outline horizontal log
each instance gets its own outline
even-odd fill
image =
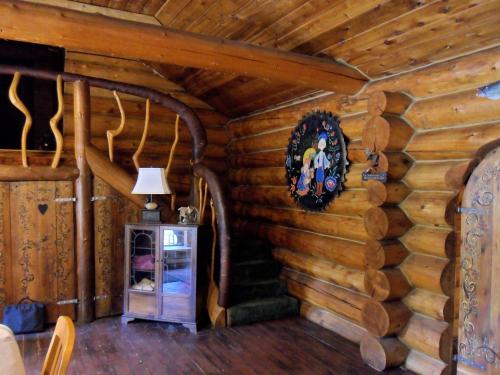
[[[52,181],[75,180],[79,175],[79,171],[77,168],[69,167],[64,167],[52,168],[48,166],[37,166],[23,167],[20,165],[0,165],[0,181]]]
[[[360,343],[360,351],[363,361],[371,367],[378,371],[383,371],[387,369],[400,366],[404,363],[409,351],[407,347],[400,341],[396,338],[379,338],[367,333],[362,339]]]
[[[378,165],[374,167],[374,172],[380,173],[382,172],[386,172],[389,180],[393,180],[394,181],[403,179],[403,178],[411,167],[413,163],[412,158],[404,153],[400,152],[378,152]],[[368,166],[372,168],[372,163],[368,162]]]
[[[408,93],[415,97],[424,97],[431,96],[470,89],[485,85],[500,79],[500,47],[497,46],[483,51],[449,60],[413,71],[375,82],[366,88],[368,93],[382,90],[398,92],[396,91],[403,91]]]
[[[268,151],[256,152],[248,154],[232,155],[228,156],[228,163],[231,167],[235,168],[245,168],[268,167],[284,167],[286,158],[286,148],[281,149],[273,150]]]
[[[416,225],[410,231],[403,236],[401,240],[410,251],[446,258],[450,258],[453,256],[455,249],[455,233],[449,229]]]
[[[341,216],[322,213],[305,212],[301,210],[287,209],[272,207],[267,207],[240,203],[236,202],[233,207],[234,213],[239,217],[244,217],[253,219],[257,221],[268,222],[276,224],[310,231],[333,236],[363,241],[368,239],[369,237],[364,228],[363,221],[360,217],[355,217]]]
[[[433,159],[456,159],[473,158],[475,153],[481,146],[500,138],[500,122],[467,127],[451,128],[421,132],[417,133],[411,140],[405,150],[414,158],[419,160],[432,158]]]
[[[233,220],[232,224],[235,230],[239,231],[246,234],[258,237],[271,243],[276,246],[286,248],[306,254],[329,260],[348,267],[358,269],[364,269],[363,246],[361,243],[299,230],[280,226],[248,221],[237,220]]]
[[[372,116],[380,116],[386,113],[398,115],[404,114],[412,102],[412,99],[404,93],[395,92],[373,91],[369,96],[367,106],[368,113]]]
[[[251,117],[250,118],[229,123],[228,129],[233,139],[234,138],[238,138],[257,135],[266,132],[273,131],[277,129],[288,129],[290,134],[300,122],[303,116],[303,114],[290,117],[287,115],[282,118],[272,110],[266,117],[255,118]],[[343,135],[351,139],[360,139],[362,134],[363,129],[366,122],[370,118],[369,114],[364,113],[340,117],[340,125]]]
[[[452,263],[447,259],[418,254],[411,254],[401,266],[401,269],[404,273],[412,285],[413,285],[417,288],[425,289],[432,292],[444,294],[449,296],[453,292],[454,268]]]
[[[366,290],[364,280],[364,272],[342,266],[333,262],[307,255],[298,253],[284,248],[273,248],[273,257],[285,266],[292,269],[308,274],[322,280],[366,294]]]
[[[115,97],[99,97],[91,96],[91,110],[94,115],[98,115],[121,116],[118,108]],[[195,113],[197,114],[205,128],[223,128],[229,119],[224,115],[214,110],[208,109],[195,109]],[[174,124],[176,119],[176,113],[165,107],[151,102],[150,107],[150,118],[152,123],[163,122],[170,124]],[[137,97],[137,100],[129,100],[121,99],[121,103],[123,107],[126,117],[143,117],[145,113],[145,100]],[[65,108],[68,112],[72,112],[73,100],[72,95],[67,93],[64,97]],[[186,126],[181,118],[179,126]],[[120,59],[118,61],[129,61]]]
[[[389,205],[396,205],[400,203],[407,197],[410,192],[410,189],[404,183],[400,182],[393,182],[383,183],[379,181],[371,180],[366,183],[366,186],[368,195],[368,199],[370,203],[376,206]]]
[[[369,300],[362,306],[362,319],[363,325],[367,330],[371,334],[378,337],[384,337],[398,333],[405,327],[412,314],[410,310],[401,301],[391,302],[381,302],[373,300]]]
[[[291,129],[281,129],[275,131],[233,140],[228,145],[228,150],[234,155],[247,153],[260,152],[266,150],[286,149],[288,146],[289,140],[291,136]],[[349,160],[354,161],[360,158],[359,151],[363,152],[362,145],[358,142],[349,142],[347,145],[347,152]],[[283,166],[285,159],[283,155]],[[367,159],[364,156],[363,162]],[[356,155],[352,155],[350,154],[356,153]]]
[[[47,6],[7,1],[2,1],[0,5],[0,22],[3,26],[0,32],[0,38],[53,45],[70,49],[133,59],[173,64],[189,67],[212,69],[251,76],[280,80],[309,87],[352,94],[357,92],[364,86],[365,78],[355,70],[328,60],[231,41],[193,34],[161,27],[126,21]],[[168,53],[158,53],[158,51],[168,51]],[[66,34],[59,31],[67,30]]]
[[[368,120],[363,130],[362,139],[363,146],[373,152],[388,151],[401,151],[405,149],[413,134],[413,130],[405,121],[400,118],[392,116],[376,116]]]
[[[405,368],[419,375],[451,375],[451,366],[443,361],[433,358],[423,353],[416,350],[410,350],[405,362]]]
[[[244,202],[254,204],[266,205],[276,207],[285,207],[298,208],[297,203],[291,197],[288,188],[284,186],[237,186],[231,190],[231,196],[234,201]],[[362,217],[367,209],[369,209],[371,206],[367,199],[366,189],[351,189],[342,192],[327,209],[325,213],[354,216]]]
[[[417,101],[405,115],[405,117],[415,128],[422,129],[434,129],[447,127],[496,121],[500,118],[500,106],[493,100],[486,98],[477,96],[477,89],[467,91],[425,100]]]
[[[366,112],[367,98],[362,96],[354,97],[341,94],[331,94],[316,99],[299,103],[274,110],[254,115],[241,119],[229,122],[228,129],[231,133],[233,125],[239,129],[235,131],[242,135],[246,132],[240,129],[247,127],[251,122],[254,126],[263,127],[270,126],[266,129],[281,127],[284,124],[296,124],[306,113],[320,109],[330,111],[337,116],[342,117],[349,115]],[[262,125],[255,124],[262,122]]]
[[[160,142],[169,141],[173,141],[175,133],[174,123],[167,122],[163,120],[155,122],[150,120],[150,126],[148,130],[148,141],[155,141]],[[106,137],[106,132],[117,128],[120,122],[120,118],[108,115],[103,115],[92,113],[92,126],[91,131],[92,137]],[[114,139],[141,139],[144,127],[144,117],[131,117],[126,115],[125,125],[122,133]],[[229,136],[226,131],[222,128],[217,129],[209,127],[206,131],[208,143],[221,145],[225,145],[229,140]],[[179,126],[179,142],[192,143],[192,138],[189,129],[185,126]],[[70,136],[74,135],[73,116],[66,116],[64,122],[64,135]]]
[[[417,315],[413,315],[404,329],[399,336],[400,340],[410,348],[419,351],[432,357],[433,358],[447,362],[451,359],[450,356],[452,348],[452,339],[451,326],[445,322]]]
[[[373,207],[365,212],[364,219],[365,227],[368,234],[374,239],[380,240],[387,239],[393,239],[403,235],[411,228],[412,224],[401,209],[397,207]]]
[[[300,311],[301,316],[327,329],[332,331],[354,343],[359,343],[366,332],[364,328],[359,325],[352,322],[331,311],[319,307],[311,304],[305,301],[302,301]]]
[[[463,186],[465,180],[468,175],[469,166],[471,162],[468,160],[460,160],[458,161],[439,161],[421,162],[415,163],[405,176],[405,182],[414,189],[423,190],[455,190]]]
[[[382,242],[373,240],[368,240],[365,245],[365,259],[367,268],[376,270],[385,267],[398,266],[408,255],[408,251],[402,243],[397,240],[383,241]]]
[[[52,162],[55,152],[51,151],[27,150],[27,155],[29,162],[29,166],[50,166]],[[22,166],[22,157],[21,150],[4,149],[0,149],[0,164],[7,165],[18,166]],[[74,153],[62,152],[59,166],[71,167],[75,166]]]
[[[439,320],[450,321],[452,317],[453,313],[452,299],[442,294],[433,293],[423,289],[415,289],[404,298],[403,301],[412,311],[417,312],[432,318]]]
[[[398,269],[390,269],[376,270],[370,269],[365,272],[364,284],[366,290],[371,297],[378,301],[393,301],[398,300],[407,295],[412,288],[403,273]]]
[[[429,225],[447,227],[454,225],[454,219],[457,205],[455,193],[441,192],[418,192],[414,191],[401,205],[402,208],[413,222],[417,224]]]
[[[159,142],[147,140],[143,150],[145,154],[155,154],[168,155],[171,147],[171,142]],[[133,153],[137,150],[140,140],[132,139],[121,139],[119,138],[114,141],[114,148],[116,152]],[[205,149],[205,156],[215,158],[225,158],[225,149],[220,145],[208,145]],[[191,155],[192,146],[188,143],[183,143],[179,142],[176,147],[176,155]],[[107,152],[108,148],[107,138],[99,138],[93,137],[92,142],[99,150]],[[74,148],[73,136],[64,136],[64,145],[66,152],[71,152]]]
[[[287,185],[286,172],[284,166],[278,167],[271,167],[240,169],[231,169],[229,172],[229,178],[235,185],[259,185],[282,186]],[[359,188],[364,187],[365,184],[362,180],[362,173],[365,169],[364,164],[351,164],[349,168],[348,172],[345,176],[345,180],[342,184],[347,188]]]
[[[361,310],[364,304],[368,301],[368,297],[362,295],[320,280],[315,279],[302,273],[289,269],[282,270],[282,276],[287,282],[289,294],[299,299],[329,310],[341,315],[351,321],[360,324],[361,322]]]

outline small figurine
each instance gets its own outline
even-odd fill
[[[198,221],[198,211],[195,207],[189,206],[185,207],[181,207],[178,209],[179,213],[179,224],[196,224]]]
[[[327,157],[324,151],[326,147],[327,143],[326,142],[328,138],[327,134],[325,132],[321,132],[319,135],[318,147],[319,151],[316,155],[314,159],[314,167],[316,171],[315,175],[317,186],[316,190],[316,194],[318,197],[322,195],[323,191],[323,185],[325,177],[325,170],[330,168],[330,162]]]

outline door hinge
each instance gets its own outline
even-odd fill
[[[92,202],[99,201],[101,201],[109,199],[114,200],[118,199],[117,197],[109,196],[92,196],[91,199]]]
[[[72,299],[57,301],[56,304],[59,305],[76,304],[78,304],[78,299],[74,298],[76,299]]]
[[[482,208],[470,207],[458,207],[457,210],[458,213],[463,214],[474,214],[482,216],[489,215],[489,211]]]
[[[76,202],[77,200],[77,198],[75,197],[59,197],[61,198],[56,198],[55,197],[54,202],[61,203],[72,202]]]

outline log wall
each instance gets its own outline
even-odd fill
[[[452,323],[457,313],[454,308],[456,237],[454,230],[459,219],[455,212],[470,162],[478,148],[500,137],[500,114],[497,101],[476,96],[477,88],[500,79],[500,46],[371,83],[363,93],[355,98],[335,94],[231,121],[227,126],[232,139],[228,146],[235,229],[267,240],[275,245],[274,256],[285,265],[284,277],[289,280],[289,292],[303,302],[302,315],[361,344],[361,352],[383,353],[386,357],[370,365],[387,367],[402,364],[418,374],[449,374],[453,336]],[[340,117],[342,130],[349,139],[348,155],[351,165],[345,182],[346,189],[325,213],[303,213],[289,196],[285,182],[284,155],[290,133],[302,116],[314,109],[330,111]],[[360,180],[365,167],[363,132],[367,124],[374,121],[372,117],[381,117],[389,125],[383,125],[395,138],[380,139],[377,135],[369,141],[385,152],[378,167],[388,172],[388,184],[368,184]],[[368,106],[368,98],[381,91],[406,94],[408,98],[377,113],[377,105]],[[360,300],[368,301],[364,316],[382,316],[367,327],[363,322],[363,305]],[[342,288],[344,301],[349,301],[349,309],[330,291]],[[364,225],[367,221],[378,225]]]

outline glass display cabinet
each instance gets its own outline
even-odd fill
[[[125,232],[125,276],[124,313],[122,319],[124,323],[137,318],[181,323],[192,331],[196,333],[200,312],[197,306],[205,306],[200,302],[202,294],[198,270],[202,269],[199,255],[200,233],[200,227],[196,225],[132,224],[127,224]]]

